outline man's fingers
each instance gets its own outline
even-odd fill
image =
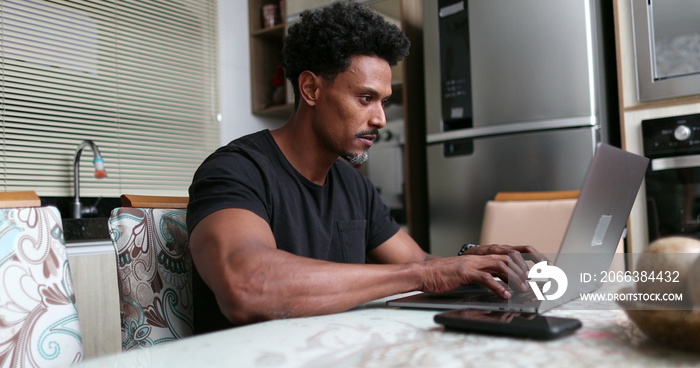
[[[490,255],[489,258],[492,265],[486,268],[492,275],[496,275],[507,281],[509,286],[513,289],[522,292],[527,291],[527,270],[523,270],[519,264],[513,260],[512,255]]]
[[[480,282],[487,287],[493,291],[502,298],[507,299],[511,297],[510,291],[501,283],[496,280],[491,274],[484,272],[482,275]]]
[[[508,283],[510,287],[522,292],[526,291],[528,287],[527,280],[527,271],[523,271],[518,265],[514,265],[514,262],[509,262],[510,268],[509,266]]]
[[[547,260],[548,264],[552,264],[552,261],[548,259],[545,255],[539,252],[535,247],[528,245],[522,245],[520,246],[513,246],[512,248],[520,252],[524,259],[530,260],[536,263]]]
[[[522,292],[526,291],[527,289],[528,266],[522,258],[517,252],[512,252],[505,255],[499,255],[493,254],[489,256],[494,263],[490,272],[500,277],[507,281],[509,286],[514,290]]]

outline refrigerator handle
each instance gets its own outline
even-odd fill
[[[452,141],[474,139],[498,135],[511,134],[519,134],[544,130],[575,128],[596,126],[597,122],[595,117],[586,116],[584,117],[576,117],[564,119],[556,119],[536,121],[518,122],[488,125],[465,129],[459,129],[430,134],[426,138],[427,145],[446,143]]]

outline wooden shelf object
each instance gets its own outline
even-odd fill
[[[249,0],[250,49],[251,71],[251,89],[252,113],[260,115],[275,117],[288,117],[292,111],[292,106],[287,100],[287,90],[288,86],[283,76],[281,78],[282,86],[276,87],[273,81],[275,76],[282,64],[281,52],[286,31],[286,13],[282,2],[269,0]],[[266,4],[276,6],[275,24],[266,27],[263,21],[263,8]],[[273,95],[279,95],[279,101],[274,101]]]

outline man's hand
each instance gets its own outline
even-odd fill
[[[549,260],[532,246],[489,245],[470,248],[461,256],[428,261],[423,264],[427,271],[424,280],[422,291],[433,293],[445,292],[466,284],[477,282],[486,286],[504,298],[510,298],[510,293],[506,287],[494,277],[498,277],[522,292],[528,290],[527,275],[529,268],[524,260],[528,259],[536,262]]]
[[[546,261],[551,265],[551,261],[545,256],[532,246],[526,245],[513,246],[494,244],[492,245],[483,245],[476,247],[472,247],[465,251],[464,255],[484,255],[495,254],[506,255],[511,258],[511,267],[517,267],[527,274],[529,268],[525,260],[529,260],[538,263],[542,261]]]
[[[496,280],[494,276],[522,283],[526,278],[526,273],[509,267],[509,260],[507,255],[488,255],[482,256],[466,255],[464,256],[437,259],[420,263],[425,271],[422,280],[421,291],[432,293],[439,293],[451,290],[463,285],[474,283],[481,283],[495,292],[503,298],[509,298],[511,294],[504,285]]]

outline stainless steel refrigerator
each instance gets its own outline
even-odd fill
[[[619,131],[617,115],[614,62],[614,51],[609,44],[615,40],[611,25],[612,1],[602,0],[424,0],[424,47],[426,94],[427,153],[431,253],[443,256],[454,255],[463,243],[479,241],[485,203],[500,191],[539,191],[579,189],[598,142],[616,139],[608,133]]]

